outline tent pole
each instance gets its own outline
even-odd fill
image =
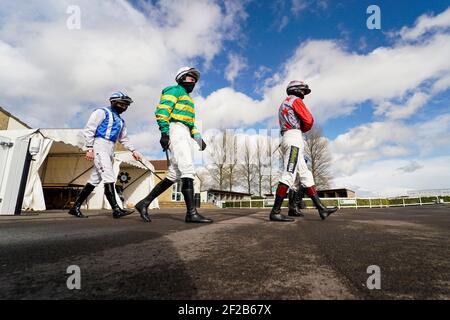
[[[157,174],[149,168],[140,160],[138,160],[144,167],[158,178],[158,179],[162,181],[163,179]]]
[[[31,165],[32,158],[33,158],[30,152],[29,151],[31,140],[31,138],[28,143],[28,146],[23,169],[22,174],[20,185],[17,197],[16,207],[15,208],[14,215],[20,215],[22,211],[22,206],[26,187],[29,173]]]
[[[135,183],[135,182],[139,180],[149,172],[147,171],[145,172],[141,175],[128,185],[124,188],[123,187],[123,191],[124,191],[129,187]]]
[[[95,166],[93,165],[84,171],[79,175],[69,182],[68,185],[72,184],[75,181],[89,171]]]

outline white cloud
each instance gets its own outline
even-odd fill
[[[266,76],[272,69],[266,66],[259,66],[259,67],[254,73],[254,78],[257,80],[259,80]]]
[[[437,93],[447,90],[450,86],[450,65],[447,60],[450,55],[450,33],[437,33],[427,38],[422,38],[415,43],[396,42],[390,47],[380,47],[367,54],[359,54],[348,50],[337,41],[329,40],[309,40],[300,45],[281,69],[265,80],[261,92],[263,96],[261,100],[245,99],[239,91],[221,89],[204,98],[203,102],[215,111],[203,119],[209,125],[253,123],[265,120],[272,121],[276,116],[276,111],[285,95],[285,87],[291,79],[305,79],[312,89],[312,93],[304,100],[319,124],[331,119],[350,115],[360,103],[371,101],[377,106],[377,114],[385,116],[392,120],[409,118]],[[209,101],[211,96],[226,102],[228,109],[215,110],[215,105]],[[232,110],[239,105],[239,112],[232,113],[227,110]],[[243,122],[242,114],[248,115]]]
[[[126,1],[121,0],[99,1],[76,1],[81,10],[81,30],[67,30],[66,25],[66,8],[73,3],[68,0],[48,0],[36,2],[7,2],[2,8],[0,28],[0,80],[1,104],[30,124],[36,126],[71,126],[85,121],[93,107],[102,106],[107,103],[108,94],[115,90],[123,90],[129,93],[135,101],[132,112],[126,113],[126,118],[137,127],[147,123],[154,123],[153,111],[162,88],[173,83],[174,74],[179,67],[200,60],[207,64],[222,50],[223,42],[237,35],[240,20],[246,18],[239,1],[232,1],[223,6],[212,0],[184,1],[161,1],[155,4],[144,2],[139,3],[145,8],[144,12],[137,10]],[[76,119],[78,115],[82,117],[81,121]]]
[[[162,87],[173,83],[174,72],[181,66],[202,60],[206,67],[223,49],[224,41],[239,38],[239,23],[247,18],[242,2],[228,0],[221,6],[214,0],[182,1],[138,2],[146,10],[142,13],[124,0],[97,1],[77,0],[82,12],[82,30],[70,30],[66,29],[66,7],[74,3],[68,0],[49,0],[36,2],[3,2],[0,18],[0,103],[34,126],[64,127],[84,122],[93,108],[107,103],[107,95],[118,88],[127,91],[136,102],[125,116],[136,143],[153,155],[152,147],[159,149],[158,136],[153,114]],[[331,142],[336,157],[336,171],[340,173],[340,179],[354,179],[364,187],[363,179],[368,177],[356,171],[369,163],[372,169],[381,169],[376,164],[384,158],[411,156],[412,149],[418,148],[422,156],[437,148],[446,148],[450,139],[450,115],[443,115],[421,124],[408,125],[404,122],[436,95],[450,87],[450,36],[448,32],[450,8],[441,14],[422,16],[414,26],[401,29],[398,37],[391,46],[378,48],[367,54],[358,54],[346,48],[337,40],[309,40],[302,43],[283,66],[270,77],[262,81],[262,99],[258,100],[231,88],[221,88],[205,97],[195,97],[199,120],[205,129],[218,128],[252,127],[259,122],[275,122],[278,107],[284,97],[286,84],[293,79],[305,79],[314,91],[305,100],[319,124],[334,118],[351,114],[358,104],[368,101],[375,103],[377,114],[387,118],[351,129]],[[230,65],[229,81],[233,82],[245,64],[242,57],[235,56],[236,63]],[[399,168],[409,163],[397,163],[391,167]]]
[[[245,58],[239,55],[235,54],[229,54],[228,57],[229,62],[225,70],[225,77],[229,82],[233,84],[236,78],[239,74],[239,73],[247,68],[247,62]]]
[[[300,12],[307,8],[309,4],[304,0],[292,0],[292,8],[291,8],[294,14],[298,15]]]
[[[420,145],[422,154],[426,154],[432,152],[433,150],[446,151],[444,150],[450,151],[449,145],[450,143],[450,114],[444,114],[433,118],[428,121],[423,123],[419,123],[413,126],[412,127],[413,132],[411,136],[411,140]]]
[[[242,93],[236,91],[230,88],[222,88],[212,93],[205,98],[201,97],[196,97],[195,102],[198,107],[196,107],[196,117],[203,125],[204,129],[221,128],[236,128],[248,126],[253,126],[255,122],[264,120],[266,117],[266,113],[260,113],[261,103]]]
[[[278,32],[281,32],[289,23],[289,17],[287,16],[283,16],[278,20],[280,20],[279,24],[277,28]]]
[[[334,176],[346,176],[358,171],[366,164],[388,158],[419,156],[429,156],[430,153],[437,150],[450,150],[450,114],[444,114],[433,118],[423,123],[417,123],[409,125],[401,121],[373,122],[356,127],[330,141],[330,149],[334,157],[333,166]]]
[[[330,150],[333,156],[333,170],[334,176],[339,176],[348,175],[358,170],[361,165],[367,162],[381,159],[385,157],[400,156],[405,156],[409,152],[401,145],[407,143],[413,131],[399,123],[391,122],[374,122],[354,128],[345,133],[340,135],[330,143]]]
[[[195,57],[209,61],[220,51],[224,40],[236,33],[236,22],[246,18],[246,14],[239,2],[230,2],[224,11],[214,1],[163,1],[155,5],[145,2],[145,15],[124,1],[117,0],[105,2],[81,1],[83,29],[78,31],[70,31],[65,28],[65,10],[70,1],[48,1],[43,3],[7,3],[0,30],[0,50],[3,67],[0,76],[1,104],[19,109],[18,114],[35,125],[70,124],[75,113],[85,113],[80,104],[84,101],[96,106],[105,103],[105,97],[110,91],[120,88],[137,97],[134,112],[127,115],[132,121],[139,121],[148,115],[149,106],[153,107],[163,86],[173,83],[173,74],[180,65],[187,64]],[[285,86],[289,80],[300,78],[307,80],[314,92],[305,100],[318,122],[350,114],[359,103],[370,100],[386,107],[382,114],[394,119],[408,118],[438,91],[446,90],[450,84],[450,66],[447,61],[450,54],[450,35],[437,33],[414,44],[395,43],[392,47],[381,47],[366,55],[350,52],[334,40],[310,40],[299,46],[280,71],[264,81],[262,100],[256,100],[229,88],[220,89],[206,97],[198,99],[200,109],[205,108],[203,120],[207,126],[216,126],[253,123],[275,118],[277,108],[285,93]],[[230,55],[227,78],[232,82],[245,65],[241,56]],[[419,84],[431,82],[432,88],[421,93],[414,92]],[[406,104],[395,103],[412,92],[412,96]],[[422,25],[418,24],[408,31],[421,29]],[[434,17],[439,25],[442,14]],[[174,19],[166,20],[169,12]],[[43,112],[47,118],[39,120]],[[435,21],[429,15],[427,22]]]
[[[320,9],[324,10],[328,8],[329,5],[328,0],[317,0],[317,5]]]
[[[407,165],[397,168],[397,170],[398,170],[409,173],[414,172],[424,167],[423,165],[418,162],[414,160],[412,161],[410,161]]]
[[[312,12],[322,11],[328,9],[328,0],[277,0],[273,3],[272,10],[275,16],[274,25],[279,33],[282,31],[289,25],[290,21],[298,19],[301,13],[308,9]]]
[[[144,153],[147,157],[152,158],[158,158],[160,154],[162,149],[159,141],[160,137],[159,129],[155,126],[150,126],[150,125],[142,129],[139,133],[131,134],[130,139],[133,143],[133,144],[140,152]]]
[[[376,107],[374,114],[377,115],[385,115],[387,118],[396,120],[397,119],[401,119],[408,118],[414,114],[428,102],[430,98],[430,95],[422,92],[415,92],[408,100],[401,104],[396,104],[389,101],[383,102]]]
[[[407,27],[403,27],[399,33],[400,36],[405,40],[415,40],[430,31],[443,30],[450,28],[450,6],[448,9],[441,13],[435,16],[428,14],[423,15],[418,18],[414,27],[411,28]]]
[[[346,176],[334,178],[334,187],[348,187],[356,191],[358,196],[393,196],[406,195],[408,191],[412,190],[450,188],[450,172],[448,169],[448,164],[450,160],[449,155],[444,157],[428,158],[420,159],[421,168],[413,171],[398,170],[398,168],[410,166],[411,162],[407,160],[383,160],[368,164],[358,171]]]
[[[287,80],[300,77],[305,79],[309,82],[313,92],[308,102],[314,109],[316,115],[323,120],[351,113],[355,106],[359,103],[370,100],[374,101],[400,98],[410,90],[415,90],[421,83],[435,78],[439,79],[450,73],[450,66],[447,58],[450,54],[450,35],[437,35],[428,41],[415,45],[396,45],[391,48],[379,48],[366,55],[361,55],[347,52],[334,41],[311,41],[300,47],[291,60],[286,65],[282,78]],[[434,59],[428,59],[431,55]]]

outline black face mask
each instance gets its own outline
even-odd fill
[[[187,93],[191,93],[192,92],[194,88],[196,83],[194,82],[181,82],[180,85],[181,86],[185,89]]]
[[[122,114],[124,112],[128,109],[128,105],[120,105],[119,107],[119,105],[115,103],[116,104],[112,104],[112,106],[111,106],[113,110],[119,114]]]
[[[298,97],[302,99],[304,99],[304,94],[302,90],[298,89],[290,89],[292,90],[288,90],[287,94],[289,95],[293,95]]]

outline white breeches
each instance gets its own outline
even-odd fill
[[[189,128],[184,124],[176,122],[172,122],[170,125],[170,144],[169,148],[170,154],[170,164],[167,176],[167,179],[175,182],[181,178],[189,178],[194,179],[195,172],[193,151],[192,144],[192,140]]]
[[[113,160],[115,143],[101,138],[96,138],[94,142],[94,168],[88,181],[91,185],[98,186],[102,180],[104,183],[115,183],[116,179],[113,168]]]
[[[285,184],[295,191],[299,191],[300,184],[303,184],[306,188],[315,185],[312,173],[308,168],[304,158],[304,142],[302,133],[300,130],[292,129],[285,132],[281,141],[281,151],[284,156],[284,170],[280,179],[280,182]]]

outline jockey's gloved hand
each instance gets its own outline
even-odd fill
[[[200,149],[200,151],[204,151],[205,150],[207,145],[206,144],[204,140],[201,137],[197,136],[199,137],[194,137],[194,139],[198,145]]]
[[[204,140],[202,138],[201,141],[200,150],[203,151],[205,150],[207,146]]]
[[[162,133],[161,136],[160,143],[162,147],[164,152],[168,150],[170,143],[170,139],[169,134],[165,133]]]
[[[200,151],[204,151],[205,150],[207,146],[205,142],[202,138],[198,139],[197,140],[197,144],[199,145],[200,149]]]

